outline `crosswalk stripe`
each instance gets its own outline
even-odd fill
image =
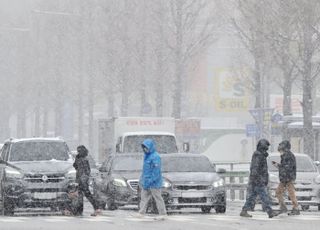
[[[0,219],[0,222],[13,223],[24,222],[24,220],[17,219],[11,218],[13,219],[9,218],[11,219],[7,218],[9,219]]]
[[[112,222],[112,220],[105,217],[93,217],[91,218],[81,218],[82,221],[97,222]]]

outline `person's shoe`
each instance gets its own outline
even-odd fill
[[[297,209],[292,209],[290,213],[287,214],[291,216],[292,215],[300,215],[300,213],[299,209],[295,208]]]
[[[279,212],[272,211],[268,213],[268,217],[271,218],[272,218],[279,215],[281,213]]]
[[[240,214],[241,217],[248,217],[248,218],[253,216],[249,214],[248,213],[246,210],[242,210]]]
[[[284,206],[280,207],[279,215],[280,214],[289,212],[288,211],[288,210],[286,206]]]
[[[97,216],[101,214],[102,213],[101,209],[97,209],[90,215],[93,216]]]
[[[158,215],[153,218],[156,220],[164,220],[168,217],[165,215]]]

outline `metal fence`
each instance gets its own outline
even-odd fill
[[[241,163],[235,162],[237,163],[215,163],[217,169],[224,169],[227,171],[219,173],[220,177],[224,180],[226,186],[227,192],[227,199],[232,200],[245,200],[246,196],[247,186],[248,182],[249,170],[250,163],[246,162],[245,163]]]

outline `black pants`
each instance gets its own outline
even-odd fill
[[[99,208],[97,203],[95,199],[91,193],[89,189],[89,178],[81,178],[79,181],[79,193],[81,193],[86,197],[93,207],[94,209],[95,210]]]

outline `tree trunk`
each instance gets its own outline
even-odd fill
[[[177,10],[176,27],[176,37],[175,58],[175,75],[174,88],[173,103],[172,116],[175,118],[181,118],[181,98],[183,70],[182,55],[182,8],[181,3],[180,1],[176,1],[177,7],[176,12]]]
[[[55,117],[55,136],[61,136],[62,132],[62,118],[63,120],[62,111],[62,103],[60,98],[57,98],[55,105],[55,112],[54,110]]]
[[[159,54],[157,56],[157,70],[156,87],[155,85],[156,93],[156,113],[158,117],[162,117],[163,115],[163,97],[164,99],[163,90],[163,79],[164,75],[163,66],[163,58],[161,50],[159,50]]]
[[[88,101],[88,111],[89,115],[88,128],[88,141],[89,149],[93,150],[93,132],[94,120],[93,116],[94,110],[94,100],[93,83],[93,78],[89,79],[89,84]]]
[[[48,122],[49,124],[48,119],[49,121],[48,113],[48,109],[47,105],[44,105],[43,108],[43,119],[42,123],[43,121],[42,126],[42,135],[43,137],[47,137],[48,127]]]
[[[9,125],[10,121],[10,117],[9,112],[7,112],[3,109],[4,110],[0,110],[2,111],[0,123],[0,130],[1,128],[0,136],[1,140],[4,140],[10,137],[10,129]]]
[[[26,112],[25,108],[21,108],[18,110],[17,119],[17,134],[18,138],[26,137]]]
[[[283,90],[283,115],[292,115],[291,100],[292,88],[292,84],[290,76],[286,75],[288,76],[285,76],[285,80]]]
[[[313,108],[312,109],[313,103],[312,93],[313,91],[312,68],[312,55],[313,51],[312,44],[313,34],[311,30],[311,16],[307,14],[305,16],[305,24],[303,30],[303,38],[304,52],[303,59],[304,63],[303,86],[303,122],[304,120],[303,129],[303,145],[304,153],[309,155],[310,157],[314,158],[314,148],[315,144],[313,128],[312,122]],[[313,7],[309,4],[308,4],[305,9],[307,13],[311,12],[309,7]]]
[[[41,132],[40,129],[40,106],[38,105],[36,105],[35,110],[34,130],[34,136],[39,137]]]
[[[114,111],[114,95],[113,88],[111,84],[109,84],[108,87],[109,89],[107,93],[108,101],[108,117],[111,118],[115,116]]]

